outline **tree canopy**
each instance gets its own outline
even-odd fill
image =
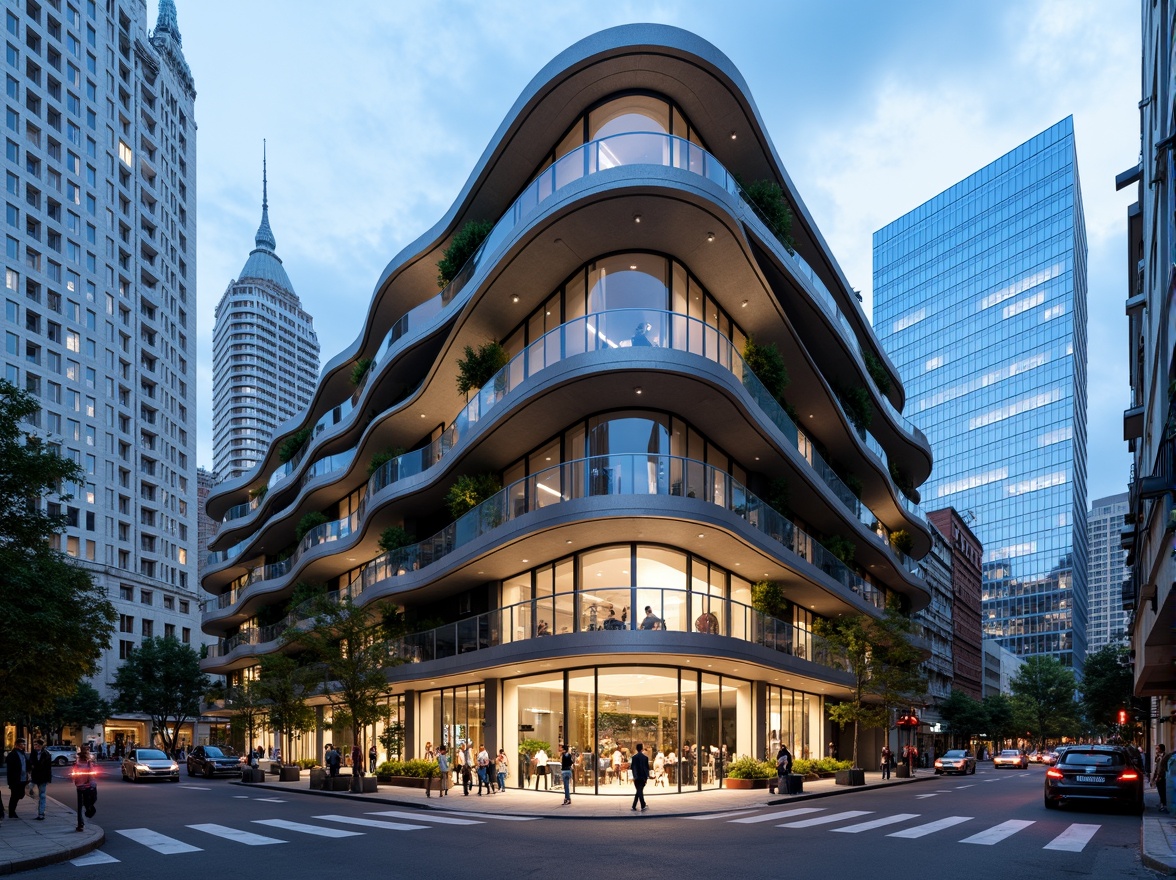
[[[109,643],[117,616],[113,605],[81,565],[50,546],[50,537],[63,531],[66,519],[49,507],[71,499],[61,489],[82,479],[81,468],[52,449],[23,426],[33,420],[40,409],[33,397],[0,379],[0,572],[0,599],[5,609],[0,618],[0,717],[28,717],[52,712],[55,699],[73,694],[79,681],[93,673]]]
[[[947,722],[952,734],[957,740],[957,745],[969,743],[975,735],[987,732],[989,725],[988,713],[985,704],[963,692],[953,689],[949,696],[938,706],[942,719]]]
[[[46,736],[48,742],[60,742],[63,738],[63,732],[66,727],[75,728],[93,727],[102,722],[111,715],[111,706],[88,681],[80,681],[72,694],[57,697],[50,709],[34,716],[31,720],[31,726],[38,727]]]
[[[1075,695],[1077,684],[1074,671],[1049,655],[1035,655],[1027,658],[1010,685],[1013,692],[1013,704],[1017,720],[1031,738],[1042,746],[1047,739],[1076,734],[1079,727],[1078,710]]]
[[[198,653],[173,637],[145,638],[140,646],[132,650],[118,670],[113,685],[117,694],[114,706],[116,711],[147,714],[151,718],[153,730],[158,733],[167,751],[173,752],[181,725],[199,716],[202,700],[210,688],[210,680],[200,669]]]
[[[1134,678],[1128,649],[1125,645],[1109,644],[1088,655],[1083,667],[1083,678],[1079,685],[1082,708],[1087,727],[1092,731],[1105,736],[1118,733],[1128,740],[1135,739],[1138,732],[1138,721],[1150,711],[1149,700],[1134,698]],[[1120,730],[1117,719],[1120,709],[1127,709],[1132,730]]]
[[[315,719],[314,711],[304,700],[316,683],[310,670],[299,665],[296,660],[286,654],[269,654],[261,658],[261,668],[258,683],[261,694],[268,703],[268,719],[270,727],[285,736],[286,746],[282,755],[293,756],[292,738],[314,727]]]

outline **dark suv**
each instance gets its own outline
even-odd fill
[[[227,746],[200,745],[193,748],[187,758],[187,772],[190,777],[200,775],[206,778],[211,778],[217,775],[240,775],[240,771],[245,764],[245,759],[237,754],[233,749]]]
[[[1054,809],[1063,804],[1081,801],[1103,801],[1124,807],[1132,813],[1142,814],[1144,810],[1144,782],[1142,770],[1132,750],[1119,744],[1069,746],[1055,764],[1045,772],[1044,802],[1045,808]]]

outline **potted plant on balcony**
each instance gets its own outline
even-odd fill
[[[744,755],[738,757],[725,768],[725,776],[723,780],[723,788],[738,789],[767,788],[770,779],[776,776],[776,769],[773,763],[765,761],[759,761],[749,756]]]
[[[473,220],[464,224],[457,232],[443,254],[442,258],[438,263],[438,286],[442,290],[456,277],[493,229],[493,223],[485,220]]]
[[[480,389],[505,367],[509,361],[509,354],[499,342],[492,340],[479,346],[477,350],[468,345],[464,347],[464,357],[458,360],[457,390],[468,398],[470,392]],[[503,390],[505,377],[501,375],[495,389],[499,391]]]

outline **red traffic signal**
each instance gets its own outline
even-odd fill
[[[1118,724],[1123,725],[1127,724],[1127,711],[1124,709],[1120,709],[1118,713]]]

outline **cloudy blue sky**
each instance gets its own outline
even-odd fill
[[[246,261],[260,217],[261,142],[268,139],[271,222],[280,256],[305,307],[314,316],[325,362],[354,339],[380,272],[398,251],[435,223],[451,204],[490,138],[525,85],[559,51],[599,29],[648,20],[693,30],[727,54],[744,75],[780,156],[850,281],[864,293],[866,314],[871,315],[871,233],[1069,114],[1074,116],[1089,245],[1089,498],[1125,491],[1129,465],[1121,427],[1126,404],[1125,219],[1131,193],[1114,191],[1114,176],[1138,159],[1139,0],[901,0],[897,3],[793,0],[628,3],[354,0],[176,0],[185,53],[196,79],[198,132],[199,462],[211,467],[211,337],[216,303]]]

